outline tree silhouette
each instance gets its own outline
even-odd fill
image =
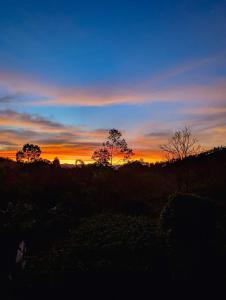
[[[111,155],[109,151],[106,147],[102,147],[104,148],[100,148],[97,150],[95,150],[92,156],[92,158],[98,165],[107,166],[109,165],[109,162],[111,158]]]
[[[122,136],[121,132],[116,129],[113,129],[109,130],[109,135],[107,138],[107,140],[103,145],[108,151],[110,155],[110,162],[111,166],[113,162],[113,157],[118,155],[121,154],[123,155],[123,160],[125,161],[130,159],[133,154],[134,154],[132,149],[129,148],[126,141]]]
[[[18,162],[22,162],[24,159],[24,155],[23,150],[22,152],[21,150],[17,152],[16,155],[16,161]]]
[[[41,154],[41,150],[39,146],[37,145],[29,144],[25,144],[21,150],[16,153],[16,158],[17,162],[29,162],[27,163],[33,162],[38,160]]]
[[[200,150],[200,145],[197,145],[198,140],[197,138],[192,136],[191,128],[190,128],[186,126],[182,129],[181,130],[177,130],[174,134],[169,140],[167,144],[159,146],[166,154],[167,159],[170,160],[177,160],[177,159],[181,160],[191,155],[199,154]]]
[[[54,167],[59,168],[60,166],[60,161],[58,157],[55,157],[52,163]]]

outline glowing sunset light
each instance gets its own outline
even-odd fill
[[[57,155],[62,163],[74,163],[78,158],[90,164],[92,154],[104,141],[110,128],[116,128],[122,132],[135,154],[132,159],[142,159],[147,162],[154,162],[164,159],[164,155],[160,150],[160,145],[166,142],[174,131],[186,125],[190,125],[204,149],[225,144],[226,119],[226,40],[222,37],[226,36],[225,22],[226,8],[223,1],[206,1],[205,11],[200,1],[173,1],[174,5],[169,1],[132,1],[107,1],[108,4],[91,1],[65,3],[58,0],[53,15],[50,1],[23,1],[14,1],[14,10],[7,0],[2,5],[0,13],[1,44],[0,55],[0,156],[15,159],[15,152],[26,143],[38,144],[42,150],[42,158],[53,160]],[[123,163],[118,159],[113,163]]]

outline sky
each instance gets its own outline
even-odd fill
[[[134,0],[75,1],[41,0],[6,0],[1,2],[0,17],[0,156],[14,158],[16,152],[26,143],[38,144],[42,150],[42,157],[52,160],[57,155],[63,163],[74,163],[77,158],[89,163],[93,151],[98,148],[107,137],[109,129],[114,128],[120,130],[135,153],[134,159],[142,158],[146,161],[153,162],[165,159],[159,145],[165,144],[175,131],[189,125],[204,150],[226,144],[226,0],[160,0],[156,1]]]

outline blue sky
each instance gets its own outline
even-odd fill
[[[27,1],[8,0],[1,3],[0,18],[0,110],[1,152],[13,151],[33,135],[22,137],[21,131],[34,130],[33,140],[50,150],[57,147],[63,151],[73,144],[82,148],[89,142],[90,146],[86,155],[80,155],[87,161],[90,153],[104,137],[102,132],[112,127],[121,129],[135,149],[151,160],[157,160],[159,146],[174,130],[185,125],[190,125],[205,147],[223,144],[226,131],[226,97],[225,93],[226,73],[226,2],[217,0],[175,1],[106,1]],[[36,127],[38,118],[63,125],[68,139],[60,139],[64,133]],[[67,160],[79,154],[75,150]],[[54,142],[59,139],[59,144],[50,144],[51,138]],[[14,117],[10,124],[9,116]],[[153,137],[147,135],[153,132]],[[26,118],[31,121],[25,123]]]

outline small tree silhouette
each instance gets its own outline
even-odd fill
[[[29,144],[25,144],[21,150],[16,153],[16,158],[17,162],[29,162],[27,163],[33,162],[38,160],[41,154],[41,150],[39,146],[37,145]]]
[[[111,155],[109,151],[106,147],[102,148],[101,148],[97,150],[95,150],[92,156],[92,158],[98,165],[107,166],[109,165],[109,162],[111,158]]]
[[[52,163],[54,167],[59,168],[60,166],[60,161],[58,157],[55,157]]]

